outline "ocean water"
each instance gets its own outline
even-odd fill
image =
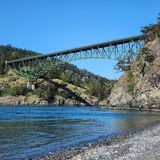
[[[79,145],[84,144],[89,141],[93,141],[101,137],[106,137],[119,132],[126,130],[140,128],[153,123],[160,120],[160,113],[144,112],[118,111],[107,110],[99,108],[91,107],[79,107],[75,106],[71,107],[67,107],[59,106],[61,107],[49,106],[0,106],[0,160],[24,159],[31,157],[35,157],[55,151],[60,150],[66,147],[73,145]]]

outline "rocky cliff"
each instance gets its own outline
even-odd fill
[[[136,60],[132,65],[130,70],[123,75],[115,85],[111,92],[111,94],[108,99],[109,103],[109,106],[116,109],[129,109],[148,110],[152,110],[156,111],[160,110],[160,38],[157,38],[153,40],[146,43],[145,44],[138,55],[137,59]]]

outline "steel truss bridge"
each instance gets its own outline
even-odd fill
[[[118,60],[124,60],[128,63],[132,63],[135,59],[144,42],[142,36],[140,35],[141,36],[137,36],[126,38],[116,40],[98,44],[86,46],[81,47],[67,50],[57,52],[45,55],[39,55],[31,57],[9,61],[6,61],[6,70],[10,69],[27,80],[27,88],[32,89],[33,84],[37,83],[38,78],[42,78],[52,70],[56,69],[60,64],[64,64],[65,66],[64,62],[69,62],[82,59],[95,58],[107,59]]]
[[[9,61],[6,61],[6,68],[16,69],[24,67],[29,65],[34,68],[36,63],[40,65],[41,65],[44,70],[49,65],[44,65],[44,62],[50,63],[55,60],[61,61],[69,62],[82,59],[94,58],[109,59],[117,60],[126,59],[130,59],[128,60],[132,61],[135,59],[138,52],[141,48],[143,44],[143,38],[140,34],[139,36],[130,37],[111,41],[100,43],[93,45],[85,46],[77,48],[61,51],[45,55],[40,55],[26,58]],[[50,67],[47,68],[46,71],[50,69]]]

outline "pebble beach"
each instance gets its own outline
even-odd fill
[[[82,147],[72,147],[57,153],[51,153],[42,157],[36,158],[38,160],[159,160],[160,158],[160,123],[156,123],[156,124],[134,131],[129,131],[125,133],[101,140],[91,143],[86,146]]]

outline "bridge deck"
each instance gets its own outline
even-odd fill
[[[85,51],[98,48],[102,48],[104,47],[117,45],[132,42],[130,41],[135,41],[142,40],[142,36],[141,35],[137,36],[131,37],[115,40],[102,43],[100,43],[92,45],[85,46],[77,48],[70,49],[68,50],[60,51],[44,55],[40,55],[31,57],[24,58],[10,61],[7,61],[7,64],[18,63],[18,62],[35,60],[36,59],[45,59],[49,57],[53,57],[61,55],[66,55],[72,53],[76,53],[81,51]]]

